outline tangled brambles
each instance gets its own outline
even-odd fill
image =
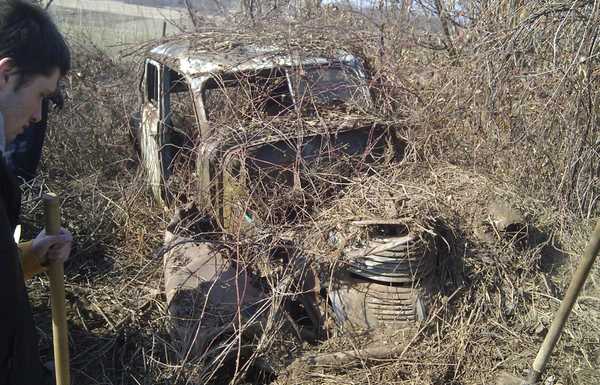
[[[301,137],[327,128],[325,123],[312,126],[294,113],[276,123],[256,107],[265,90],[247,87],[246,105],[225,92],[226,107],[237,113],[234,121],[223,121],[221,134],[241,146],[230,163],[218,166],[230,172],[229,202],[244,203],[229,212],[233,230],[223,231],[209,211],[197,213],[198,225],[180,236],[200,244],[218,239],[215,251],[224,254],[222,271],[235,271],[231,285],[241,287],[250,282],[265,296],[265,306],[232,315],[218,339],[209,339],[207,354],[183,359],[173,344],[163,290],[163,259],[166,249],[159,249],[161,231],[168,226],[161,209],[154,205],[131,167],[133,161],[126,126],[135,107],[133,71],[97,53],[80,58],[67,89],[71,100],[54,121],[42,176],[63,193],[65,225],[74,230],[79,245],[67,269],[74,375],[84,383],[158,383],[217,382],[338,383],[470,384],[491,383],[498,368],[519,372],[530,364],[570,276],[571,260],[584,248],[590,219],[597,215],[598,47],[598,5],[592,2],[530,3],[523,6],[523,18],[508,24],[499,3],[478,7],[472,20],[457,28],[461,35],[431,34],[385,14],[371,18],[338,9],[303,23],[256,24],[237,33],[240,43],[303,45],[332,57],[338,48],[364,58],[374,108],[367,113],[375,128],[391,133],[404,150],[397,160],[382,146],[375,165],[339,156],[324,162],[303,161],[283,173],[257,162],[256,135],[287,129],[287,148],[295,155]],[[598,288],[593,278],[570,320],[547,373],[565,384],[594,383],[588,371],[598,366]],[[176,199],[195,202],[194,168],[188,167],[197,157],[198,138],[179,132],[177,145],[183,149],[173,164],[179,171],[166,185]],[[349,279],[367,299],[370,313],[348,328],[338,304]],[[47,330],[45,280],[34,281],[32,298],[41,330]],[[207,35],[218,53],[235,48],[236,42],[222,39],[217,27]],[[394,327],[384,339],[363,330],[366,325],[391,323]],[[330,116],[358,112],[336,106]],[[30,199],[25,214],[33,213],[35,202]],[[323,121],[332,121],[324,110]]]

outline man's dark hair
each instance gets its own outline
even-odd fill
[[[17,71],[21,76],[18,88],[26,83],[32,76],[39,75],[49,76],[57,68],[63,76],[70,70],[71,60],[70,50],[63,37],[45,10],[25,0],[0,0],[0,58],[12,58]]]

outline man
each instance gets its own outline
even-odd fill
[[[39,164],[41,160],[42,150],[47,129],[48,117],[51,106],[54,111],[61,110],[64,104],[64,100],[62,92],[58,91],[56,93],[42,102],[42,120],[27,127],[24,132],[20,135],[11,143],[6,146],[4,157],[7,164],[17,178],[18,183],[29,183],[36,177]]]
[[[19,184],[24,183],[30,183],[36,176],[39,163],[41,159],[43,145],[47,126],[48,108],[48,99],[44,99],[42,106],[42,117],[41,121],[28,126],[23,133],[13,140],[6,148],[4,155],[5,160],[8,166],[16,177]]]
[[[48,236],[43,231],[32,241],[17,245],[14,240],[13,233],[19,217],[20,207],[20,193],[14,177],[5,162],[4,153],[7,144],[11,143],[29,125],[40,121],[42,117],[42,101],[56,91],[58,79],[70,70],[70,52],[63,38],[46,13],[41,9],[23,0],[1,0],[0,5],[0,308],[0,384],[31,385],[44,383],[32,315],[25,288],[24,279],[42,270],[51,262],[67,260],[73,237],[63,228],[58,236]]]

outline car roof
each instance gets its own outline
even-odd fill
[[[250,42],[234,42],[229,39],[209,39],[205,37],[196,37],[192,36],[173,40],[155,47],[150,52],[150,56],[157,61],[165,64],[187,76],[192,77],[210,76],[221,73],[265,69],[289,66],[312,65],[319,65],[334,62],[355,63],[358,59],[345,51],[337,50],[331,55],[325,55],[321,53],[314,53],[302,48],[283,49],[276,46],[261,45]]]

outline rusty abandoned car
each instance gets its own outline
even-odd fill
[[[166,295],[172,324],[172,339],[182,357],[222,357],[241,335],[257,339],[269,328],[269,317],[283,313],[293,324],[299,337],[311,341],[319,340],[332,327],[337,330],[398,329],[427,318],[428,295],[425,283],[433,275],[439,250],[436,232],[398,218],[346,220],[335,230],[322,235],[336,251],[339,261],[323,272],[315,259],[326,258],[310,239],[319,230],[318,219],[350,182],[374,174],[378,164],[392,164],[404,157],[405,143],[398,127],[373,118],[368,78],[361,59],[341,50],[318,52],[300,47],[284,48],[206,37],[175,39],[149,50],[140,84],[142,105],[135,137],[145,176],[154,197],[161,205],[179,207],[165,234],[164,254]],[[352,232],[355,241],[347,242]]]

